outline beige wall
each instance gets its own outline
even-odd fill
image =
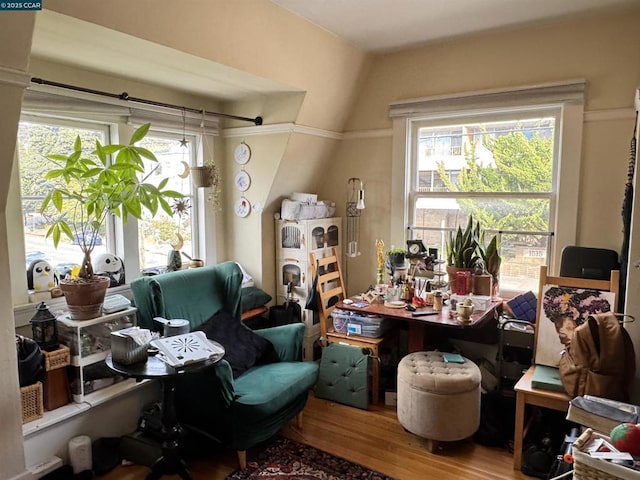
[[[221,241],[226,245],[220,259],[238,259],[269,288],[274,276],[273,216],[283,195],[296,191],[316,191],[321,198],[336,201],[339,215],[343,216],[349,177],[360,177],[365,183],[367,208],[361,219],[361,257],[347,260],[350,290],[361,290],[374,280],[374,240],[380,238],[390,243],[391,169],[392,142],[389,103],[401,99],[580,78],[588,80],[580,196],[578,244],[620,248],[620,211],[633,121],[631,109],[635,89],[640,83],[640,51],[637,47],[640,9],[566,23],[509,31],[446,42],[377,57],[370,57],[326,32],[264,0],[192,0],[187,4],[165,0],[48,0],[47,8],[151,41],[283,84],[303,93],[281,98],[268,97],[242,103],[267,114],[268,123],[295,122],[290,129],[257,132],[254,127],[236,129],[223,139],[223,173],[228,185],[219,217]],[[19,471],[23,462],[19,446],[17,380],[11,350],[12,330],[7,289],[3,288],[5,311],[1,339],[6,348],[0,348],[0,366],[12,373],[2,376],[6,387],[0,395],[3,428],[0,437],[0,469],[9,476]],[[27,71],[32,16],[17,14],[0,16],[0,41],[13,47],[0,49],[0,67]],[[233,148],[243,137],[252,147],[253,156],[247,167],[254,183],[248,194],[252,202],[260,201],[265,207],[263,215],[240,219],[230,213],[238,192],[228,183],[239,169],[232,159]],[[10,172],[18,115],[19,89],[0,84],[3,116],[0,120],[0,166]],[[121,90],[101,76],[88,73],[83,78],[88,87]],[[58,65],[46,65],[47,72],[73,84],[73,73]],[[0,251],[8,248],[6,232],[0,232]],[[7,192],[9,175],[5,175],[0,192]],[[45,63],[34,62],[34,68],[45,70]],[[7,256],[0,255],[0,268]]]
[[[367,233],[362,248],[368,259],[353,259],[348,291],[356,293],[374,281],[374,239],[381,238],[388,243],[393,233],[388,230],[391,200],[390,173],[383,166],[390,167],[391,147],[389,104],[398,100],[504,87],[526,85],[580,78],[587,79],[587,89],[579,198],[577,244],[620,250],[621,240],[621,207],[627,171],[629,144],[633,128],[633,95],[640,82],[640,55],[638,31],[640,24],[640,8],[617,14],[594,17],[571,22],[483,35],[440,43],[375,58],[346,126],[349,140],[342,142],[328,171],[334,173],[330,182],[322,183],[319,191],[337,193],[336,184],[345,192],[348,178],[355,173],[365,181],[367,207],[360,222]],[[368,131],[379,132],[383,136],[373,141],[369,138],[356,138]]]
[[[34,14],[30,12],[4,12],[0,17],[0,60],[0,148],[0,194],[0,365],[2,387],[0,393],[0,478],[13,478],[23,473],[25,465],[22,443],[21,412],[13,317],[9,271],[9,248],[7,237],[6,206],[14,157],[14,153],[23,92],[28,80],[27,73],[34,20]]]

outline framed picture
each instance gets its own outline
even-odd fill
[[[569,346],[576,327],[585,322],[589,315],[612,311],[616,294],[606,291],[550,285],[544,285],[542,292],[541,310],[538,317],[536,344],[535,363],[554,367],[558,367],[561,352]]]

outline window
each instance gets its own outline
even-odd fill
[[[69,240],[63,237],[57,249],[53,246],[53,239],[45,237],[51,215],[57,215],[52,206],[50,211],[40,212],[41,204],[51,186],[44,179],[45,173],[52,165],[46,155],[72,150],[75,139],[79,134],[87,154],[92,152],[96,139],[104,143],[109,135],[109,128],[104,125],[65,121],[56,121],[25,117],[19,124],[18,137],[18,146],[20,169],[20,181],[24,235],[26,269],[33,260],[47,260],[54,268],[60,277],[66,275],[74,265],[80,264],[82,260],[82,253],[75,243],[80,239]],[[101,231],[93,255],[107,251],[107,231]]]
[[[470,215],[479,222],[489,236],[498,235],[503,259],[500,275],[500,290],[518,291],[537,290],[540,265],[553,265],[560,247],[575,242],[575,206],[577,202],[577,179],[579,164],[583,82],[568,84],[479,93],[452,97],[400,102],[391,106],[391,115],[395,122],[394,144],[407,146],[393,149],[405,157],[394,156],[394,163],[404,162],[404,202],[401,215],[392,215],[404,219],[403,231],[408,231],[409,238],[422,239],[426,246],[438,248],[440,258],[444,258],[445,242],[449,232],[466,225]],[[560,176],[560,163],[569,174]]]
[[[23,219],[26,269],[33,260],[44,259],[50,262],[61,278],[82,261],[82,254],[77,246],[78,238],[68,239],[63,236],[57,250],[53,245],[52,238],[45,238],[47,230],[54,211],[40,213],[40,207],[50,185],[43,178],[50,165],[47,154],[71,151],[76,138],[79,134],[87,154],[91,154],[96,140],[107,143],[110,133],[110,126],[92,122],[73,121],[33,115],[23,115],[18,134],[18,146],[22,215]],[[123,257],[138,258],[139,269],[156,268],[160,270],[166,266],[169,252],[175,247],[191,257],[199,257],[197,249],[197,207],[192,189],[190,167],[195,164],[195,154],[198,138],[194,135],[186,135],[187,146],[181,146],[182,134],[152,131],[139,145],[151,150],[157,157],[159,163],[149,162],[153,165],[150,181],[157,175],[158,181],[166,177],[170,178],[169,187],[184,194],[185,198],[181,203],[172,205],[176,214],[171,218],[160,209],[154,219],[146,218],[137,222],[139,242],[137,252],[135,247],[126,245],[118,249]],[[107,225],[104,231],[100,231],[92,256],[109,251],[116,253],[116,242],[113,225]],[[135,267],[136,263],[124,262],[128,265]],[[136,223],[135,219],[130,218],[128,223]],[[126,278],[135,278],[137,272]]]
[[[186,145],[181,144],[182,136],[172,135],[165,133],[151,132],[140,144],[154,153],[158,160],[158,164],[150,165],[154,162],[147,161],[149,170],[154,170],[149,179],[153,184],[153,177],[161,179],[166,177],[170,178],[169,188],[180,192],[185,196],[183,200],[173,204],[175,215],[169,218],[164,211],[159,210],[157,215],[152,219],[148,213],[145,214],[143,220],[139,222],[139,257],[141,270],[166,267],[169,252],[176,248],[193,258],[199,257],[194,249],[197,244],[193,242],[196,232],[197,206],[193,195],[191,178],[189,174],[190,165],[195,165],[194,156],[196,140],[196,136],[184,136],[187,141]]]

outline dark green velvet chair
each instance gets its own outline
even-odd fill
[[[237,451],[241,468],[245,468],[247,449],[271,437],[292,419],[301,413],[306,403],[309,391],[316,383],[318,368],[316,362],[302,362],[302,348],[305,326],[300,323],[254,331],[274,344],[279,361],[252,367],[234,379],[231,366],[224,359],[214,367],[197,373],[181,376],[176,389],[176,408],[179,420],[188,428],[195,429]],[[226,262],[214,266],[191,269],[135,279],[131,285],[141,327],[158,330],[153,318],[158,316],[169,319],[188,319],[192,330],[200,328],[217,312],[226,311],[240,323],[242,273],[235,262]]]

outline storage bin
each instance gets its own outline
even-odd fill
[[[120,332],[111,332],[111,347],[112,357],[114,361],[125,365],[129,365],[146,361],[148,357],[148,344],[142,345],[138,345],[133,338],[124,335]]]
[[[619,479],[634,480],[640,480],[640,471],[635,470],[621,465],[618,465],[606,460],[591,457],[586,450],[587,445],[594,439],[600,438],[610,442],[610,438],[588,428],[580,436],[574,443],[572,449],[572,453],[574,460],[574,471],[573,476],[574,480],[615,480]]]
[[[26,423],[43,417],[43,394],[42,383],[39,381],[33,384],[20,388],[21,395],[22,411],[22,424]]]
[[[49,371],[63,367],[64,367],[70,364],[70,349],[66,346],[60,345],[58,349],[52,352],[44,351],[43,352],[45,359],[45,371]]]
[[[362,316],[356,315],[349,318],[347,326],[347,334],[355,334],[375,338],[381,337],[389,330],[393,320],[388,318],[377,316]]]

